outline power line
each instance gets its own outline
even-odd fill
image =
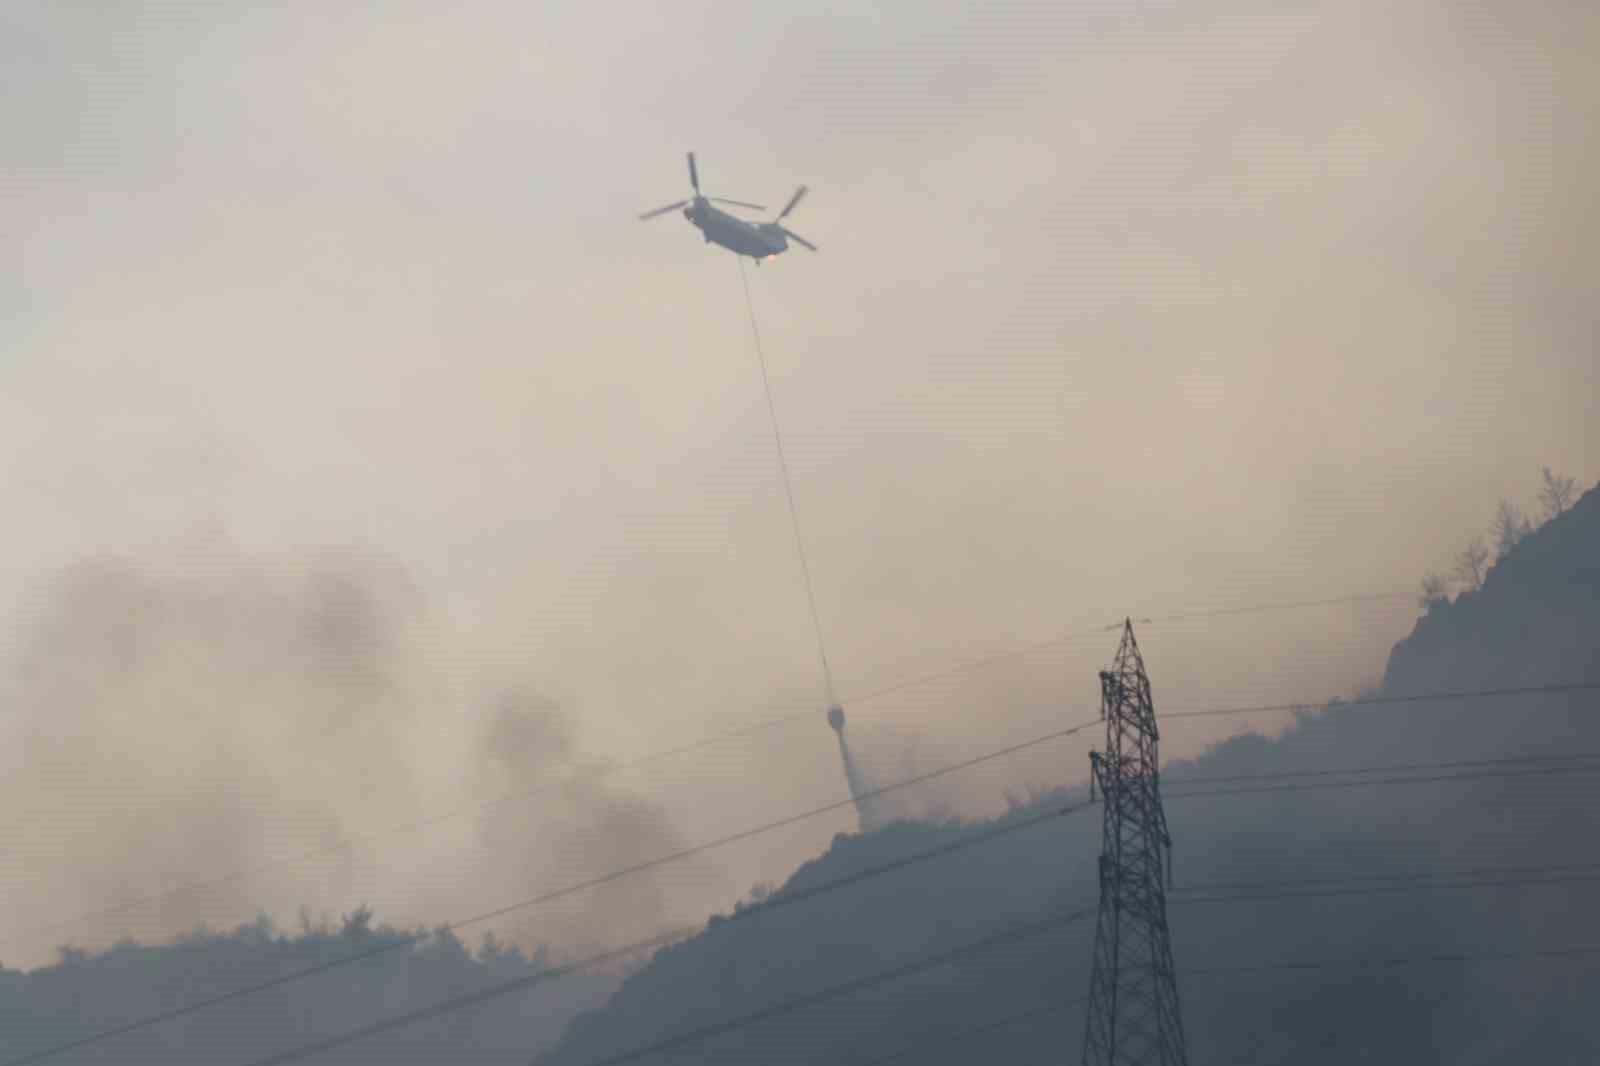
[[[881,687],[855,698],[855,703],[877,698],[899,691],[955,676],[1059,646],[1085,637],[1096,636],[1122,627],[1120,622],[1110,626],[1098,625],[1074,630],[1016,649],[1001,652]],[[1266,602],[1217,608],[1207,608],[1142,617],[1135,620],[1144,623],[1156,623],[1371,602],[1410,597],[1414,593],[1387,593],[1361,594],[1320,599]]]
[[[0,944],[55,930],[92,918],[125,912],[187,891],[200,891],[239,881],[273,868],[324,854],[350,850],[357,841],[425,826],[490,809],[494,806],[547,791],[556,786],[542,786],[536,789],[509,794],[487,805],[448,812],[419,822],[349,839],[337,845],[266,863],[207,881],[189,882],[139,899],[44,925],[9,932],[0,938]],[[1465,690],[1349,700],[1330,705],[1329,710],[1372,704],[1406,704],[1449,700],[1562,693],[1600,689],[1600,682],[1577,682],[1552,685],[1482,690]],[[732,737],[749,735],[800,717],[811,717],[813,711],[743,729],[611,768],[617,770],[669,755],[712,746]],[[1164,718],[1229,715],[1310,708],[1313,703],[1250,705],[1162,713]],[[1085,723],[1068,730],[1048,734],[1023,745],[1030,746],[1075,733],[1093,723]],[[1175,792],[1170,795],[1179,796],[1269,791],[1273,789],[1249,789],[1226,792]],[[868,795],[917,783],[920,779],[876,790]],[[1173,779],[1177,787],[1200,779]],[[1309,774],[1336,773],[1332,771],[1305,771]],[[990,757],[1013,753],[1010,748]],[[937,773],[966,768],[964,764]],[[1292,786],[1297,791],[1317,786]],[[835,808],[849,805],[852,801],[841,801]],[[1378,767],[1364,772],[1382,772]],[[1371,781],[1374,785],[1391,782]],[[856,702],[876,697],[866,696]]]
[[[1180,973],[1191,976],[1239,974],[1276,971],[1309,971],[1428,965],[1466,965],[1534,959],[1567,959],[1600,955],[1600,945],[1586,945],[1571,948],[1512,951],[1492,951],[1469,953],[1443,953],[1296,962],[1191,968],[1181,969]]]
[[[1549,777],[1553,775],[1600,772],[1600,763],[1590,765],[1562,766],[1531,769],[1486,770],[1454,774],[1398,776],[1387,778],[1372,778],[1348,781],[1289,783],[1248,787],[1180,791],[1176,790],[1164,793],[1171,798],[1189,798],[1281,792],[1360,788],[1410,784],[1530,777]]]
[[[1556,694],[1600,689],[1600,681],[1476,690],[1464,690],[1403,695],[1366,697],[1354,699],[1230,707],[1162,713],[1162,719],[1306,710],[1316,707],[1323,707],[1329,711],[1338,711],[1349,707],[1518,696],[1540,694]]]
[[[1310,898],[1381,895],[1426,890],[1446,890],[1600,883],[1600,874],[1578,875],[1484,878],[1461,880],[1441,879],[1432,883],[1421,881],[1388,885],[1369,885],[1364,887],[1331,885],[1324,888],[1307,888],[1288,891],[1206,895],[1189,893],[1197,890],[1179,889],[1168,902],[1174,904],[1261,902]]]
[[[1225,608],[1206,608],[1137,619],[1143,623],[1190,620],[1280,610],[1307,608],[1410,598],[1413,592],[1384,592],[1382,593],[1357,594],[1319,599],[1271,602]]]
[[[1,934],[0,945],[66,928],[94,919],[121,914],[190,892],[202,892],[233,884],[279,868],[350,851],[363,841],[425,828],[488,810],[500,805],[559,790],[561,785],[543,785],[530,789],[514,790],[486,803],[457,808],[415,821],[365,833],[347,835],[338,842],[261,862],[211,879],[188,881],[111,906],[83,912],[70,917]],[[814,711],[792,713],[603,767],[598,772],[603,775],[618,773],[669,758],[717,746],[806,719],[813,719]],[[869,691],[850,699],[857,706],[902,690],[980,669],[995,663],[1103,632],[1099,626],[1072,632],[1017,650],[978,660]],[[1351,596],[1317,600],[1283,601],[1184,612],[1154,617],[1156,621],[1286,610],[1389,598],[1406,594],[1395,593]],[[1187,713],[1192,714],[1239,713],[1257,710],[1301,709],[1313,705],[1308,703],[1269,708],[1251,708]]]
[[[1034,936],[1088,917],[1094,912],[1088,908],[1013,927],[944,952],[774,1004],[725,1021],[704,1026],[585,1064],[585,1066],[618,1066],[661,1052],[692,1044],[833,999],[839,998]],[[1327,960],[1299,963],[1276,963],[1221,967],[1183,968],[1177,972],[1188,976],[1238,974],[1277,970],[1312,970],[1451,963],[1460,964],[1506,961],[1523,958],[1574,958],[1600,954],[1600,945],[1541,951],[1493,952],[1401,956],[1367,959]],[[276,1066],[291,1059],[279,1057],[253,1062],[249,1066]]]
[[[854,799],[840,801],[628,867],[604,875],[394,941],[152,1015],[4,1063],[3,1066],[26,1066],[77,1048],[118,1037],[417,944],[436,936],[564,897],[851,805]],[[910,857],[903,858],[808,890],[786,894],[736,913],[739,918],[780,905],[787,905],[1024,829],[1090,806],[1085,803],[1054,810]],[[1096,723],[1090,722],[876,789],[872,795],[883,794],[940,777],[1071,734]],[[567,967],[564,972],[628,955],[659,943],[660,936]],[[431,1009],[411,1020],[434,1016]],[[516,987],[525,987],[531,979],[521,979]],[[463,1004],[479,1001],[470,997]]]
[[[972,1038],[1042,1017],[1065,1012],[1070,1008],[1082,1005],[1089,997],[1082,997],[1051,1003],[952,1031],[946,1029],[926,1030],[918,1034],[912,1043],[897,1052],[853,1062],[849,1066],[878,1066],[897,1061],[936,1044],[941,1045],[951,1042],[963,1042]],[[1600,948],[1583,948],[1549,953],[1523,953],[1522,957],[1578,957],[1600,952]],[[1258,969],[1280,968],[1278,963],[1258,967],[1230,968],[1212,968],[1208,971],[1180,969],[1181,974],[1252,972]],[[1500,961],[1503,955],[1491,954],[1449,957],[1435,956],[1422,961]],[[1309,964],[1283,964],[1281,968],[1332,968],[1328,963]]]
[[[1225,889],[1257,889],[1278,887],[1315,886],[1355,882],[1388,881],[1392,882],[1496,876],[1557,874],[1600,870],[1600,863],[1580,863],[1536,866],[1508,866],[1482,867],[1448,871],[1419,871],[1321,876],[1308,878],[1271,879],[1255,879],[1248,881],[1187,883],[1175,890],[1181,892],[1211,891]]]
[[[1087,995],[1053,1003],[954,1031],[940,1030],[921,1033],[914,1042],[897,1052],[854,1062],[849,1066],[878,1066],[899,1060],[924,1049],[935,1043],[963,1042],[974,1037],[1006,1028],[1043,1016],[1064,1011],[1068,1008],[1081,1005],[1087,1001]]]
[[[800,562],[829,708],[837,704],[832,674],[826,653],[807,555],[799,521],[798,513],[767,367],[743,258],[737,257],[755,350],[765,393],[772,431],[780,466],[797,553]]]
[[[775,1017],[909,976],[1005,945],[1021,941],[1091,916],[1094,912],[1091,907],[1012,927],[949,950],[864,977],[827,987],[810,994],[790,999],[725,1021],[704,1026],[625,1052],[594,1061],[586,1066],[618,1066],[660,1052],[695,1043]],[[253,1063],[249,1066],[274,1066],[283,1059]]]
[[[1600,752],[1544,756],[1529,756],[1443,762],[1421,762],[1386,764],[1375,766],[1297,770],[1265,773],[1224,775],[1188,776],[1168,775],[1168,781],[1175,786],[1191,784],[1270,780],[1286,778],[1396,772],[1423,769],[1431,770],[1513,765],[1556,764],[1600,759]]]
[[[629,876],[851,804],[847,799],[734,834],[532,898],[438,927],[430,933],[418,934],[166,1011],[8,1062],[3,1066],[25,1066],[68,1051],[128,1034],[225,1003],[423,942],[435,934],[453,931]],[[776,906],[786,906],[1051,821],[1091,806],[1087,803],[1078,803],[1001,825],[945,845],[886,863],[812,888],[784,894],[734,913],[740,919]],[[888,793],[1075,733],[1098,723],[1091,721],[874,790],[874,794]],[[542,976],[556,976],[630,955],[684,936],[681,930],[640,942],[546,973]],[[1365,894],[1357,889],[1334,892],[1304,892],[1250,895],[1252,900],[1321,894]],[[404,1025],[436,1016],[439,1011],[431,1007],[407,1016]],[[354,1040],[403,1024],[395,1022],[348,1037]],[[1221,902],[1235,897],[1184,898],[1186,902]],[[506,993],[530,985],[532,977],[508,984]],[[1358,787],[1369,782],[1338,782],[1329,787]],[[481,1000],[476,993],[457,1004],[462,1007]],[[1530,882],[1504,879],[1493,884],[1517,884]],[[1544,878],[1538,883],[1558,883],[1560,879]],[[480,996],[486,998],[503,993],[491,991]],[[1596,878],[1568,878],[1572,880],[1600,880]]]
[[[255,1062],[249,1066],[271,1066],[305,1057],[469,1007],[611,961],[627,957],[683,938],[686,931],[679,929],[539,973],[496,984],[491,987],[399,1015]],[[724,922],[742,921],[763,914],[1005,836],[1040,826],[1093,805],[1076,803],[998,827],[799,891],[785,892],[723,918]],[[70,1050],[149,1027],[212,1004],[202,1003],[145,1019],[7,1062],[3,1066],[27,1066]],[[1232,896],[1187,900],[1180,902],[1251,902],[1274,898],[1288,898],[1309,893],[1287,893],[1266,896],[1241,892]],[[1475,883],[1411,886],[1429,888],[1483,887]],[[1069,921],[1088,916],[1094,909],[1088,907],[1067,917]],[[1530,879],[1520,881],[1506,879],[1505,884],[1552,882]],[[226,998],[240,998],[248,989]],[[1250,883],[1235,883],[1248,890]],[[1589,878],[1568,878],[1572,881],[1583,881]],[[972,944],[956,952],[970,951]],[[939,963],[927,961],[922,968]]]

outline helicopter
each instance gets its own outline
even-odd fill
[[[703,233],[706,243],[715,243],[742,256],[750,256],[758,264],[785,251],[790,239],[814,252],[818,247],[782,225],[783,221],[807,193],[807,186],[801,184],[776,219],[768,222],[751,222],[714,207],[713,202],[759,211],[767,210],[762,205],[704,195],[700,188],[695,153],[687,152],[688,170],[695,196],[640,214],[639,220],[648,220],[681,208],[685,217]]]

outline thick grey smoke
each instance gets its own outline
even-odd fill
[[[531,686],[513,686],[499,692],[484,719],[468,762],[480,788],[511,800],[487,805],[478,822],[480,853],[493,859],[479,864],[480,875],[489,878],[508,899],[534,896],[683,850],[687,844],[660,805],[612,783],[608,765],[581,752],[573,721],[558,704]],[[705,865],[690,859],[657,872],[620,878],[515,917],[506,925],[522,943],[557,943],[566,953],[592,953],[616,946],[621,941],[646,938],[695,917],[698,909],[684,904],[707,890],[711,873]]]
[[[334,550],[254,555],[220,538],[197,538],[180,552],[103,557],[71,567],[38,589],[10,678],[10,739],[24,760],[3,780],[7,847],[0,862],[9,907],[0,932],[0,957],[24,963],[46,959],[57,942],[96,946],[124,936],[159,939],[202,923],[227,925],[265,912],[286,921],[301,909],[336,915],[368,903],[403,921],[448,921],[682,846],[667,812],[613,782],[581,751],[577,721],[523,686],[510,686],[482,713],[460,694],[494,687],[459,664],[418,589],[400,567],[360,551]],[[503,937],[565,951],[611,944],[616,936],[668,920],[667,897],[705,871],[698,867],[667,882],[633,877],[624,886],[587,893],[564,908],[499,927]],[[477,826],[463,842],[459,826]]]

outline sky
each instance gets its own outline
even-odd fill
[[[736,262],[671,214],[641,225],[636,214],[688,193],[683,152],[696,149],[706,191],[779,207],[800,182],[812,192],[787,223],[815,243],[748,272],[829,656],[864,765],[884,780],[1091,718],[1116,619],[1139,616],[1159,708],[1323,699],[1372,685],[1417,611],[1408,593],[1487,525],[1501,497],[1533,510],[1540,467],[1596,479],[1597,73],[1600,19],[1586,4],[1469,2],[976,4],[760,4],[8,5],[0,20],[0,228],[0,496],[9,547],[0,563],[0,807],[18,845],[0,850],[14,930],[0,929],[0,960],[40,963],[64,940],[85,944],[367,902],[395,921],[440,922],[838,797],[843,787]],[[789,870],[851,824],[844,811],[510,929],[569,950],[698,916]],[[906,813],[982,813],[1013,788],[1082,778],[1089,738],[997,765],[906,801]],[[814,708],[817,716],[714,750],[612,774],[609,764]],[[1163,614],[1370,593],[1401,595],[1359,605],[1162,622]],[[1167,752],[1189,755],[1246,724],[1229,718],[1168,730]],[[882,689],[1071,633],[1074,640],[869,700]],[[205,893],[137,904],[145,895],[253,870]],[[341,858],[261,865],[355,840]]]

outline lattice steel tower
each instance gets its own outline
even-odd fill
[[[1160,797],[1157,752],[1158,733],[1149,682],[1129,619],[1112,669],[1101,672],[1102,711],[1106,724],[1105,751],[1091,753],[1091,793],[1097,784],[1104,803],[1103,843],[1099,864],[1100,898],[1083,1058],[1083,1066],[1188,1066],[1165,907],[1165,885],[1171,845]]]

